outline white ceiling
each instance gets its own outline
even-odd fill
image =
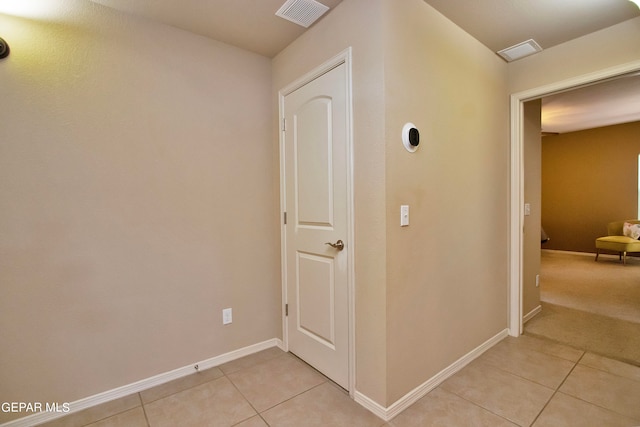
[[[534,39],[542,48],[546,49],[573,39],[640,16],[640,9],[628,0],[484,0],[480,1],[460,0],[423,0],[495,52],[529,39]]]
[[[627,0],[423,0],[495,52],[531,38],[546,49],[573,39],[640,16],[640,9]],[[286,0],[90,0],[96,3],[218,40],[267,57],[273,57],[303,33],[306,29],[274,15]],[[640,107],[636,100],[640,98],[640,87],[636,78],[600,86],[594,86],[571,93],[566,93],[545,99],[543,103],[544,131],[563,132],[623,122],[640,120]],[[318,0],[333,9],[343,0]]]
[[[276,11],[284,4],[286,0],[91,0],[91,1],[122,11],[214,39],[268,57],[273,57],[304,32],[305,28],[279,17],[275,16]],[[332,8],[343,0],[320,0],[323,4]]]
[[[563,133],[636,121],[640,121],[640,73],[634,73],[630,75],[624,76],[594,85],[565,92],[542,98],[542,132]]]

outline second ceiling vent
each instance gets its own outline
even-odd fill
[[[327,6],[314,0],[287,0],[276,13],[276,15],[290,21],[307,28],[329,10]]]
[[[520,43],[497,52],[500,56],[508,62],[511,62],[516,60],[533,54],[542,51],[542,49],[538,43],[532,39],[528,40]]]

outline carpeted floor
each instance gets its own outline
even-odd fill
[[[542,312],[525,324],[525,334],[543,337],[612,358],[640,366],[640,259],[632,257],[627,259],[627,265],[623,266],[616,256],[601,256],[598,262],[594,262],[594,256],[590,254],[543,250],[542,255],[540,288]]]

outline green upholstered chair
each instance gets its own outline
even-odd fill
[[[623,235],[623,227],[625,222],[636,224],[640,224],[640,220],[628,220],[624,221],[610,222],[607,227],[608,235],[609,236],[597,238],[595,242],[596,250],[596,254],[595,261],[597,261],[601,250],[605,250],[618,252],[621,260],[626,264],[626,256],[627,252],[640,252],[640,240],[636,240]]]

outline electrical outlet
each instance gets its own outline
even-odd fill
[[[540,283],[540,275],[538,275],[540,274],[536,275],[535,279],[535,283],[536,287],[539,287]]]
[[[227,308],[222,310],[222,317],[223,325],[226,325],[232,323],[232,308]]]

